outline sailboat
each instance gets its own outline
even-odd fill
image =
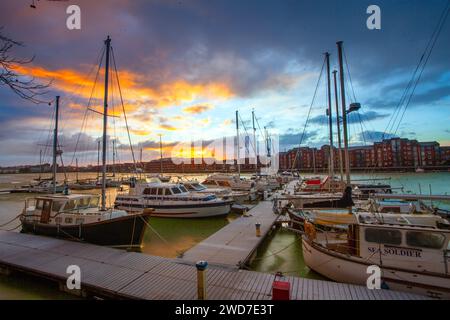
[[[146,209],[141,213],[129,214],[125,211],[106,207],[106,164],[107,142],[108,94],[108,85],[110,50],[111,39],[109,35],[105,41],[106,51],[103,124],[102,173],[102,188],[101,197],[96,194],[71,194],[66,186],[62,195],[51,194],[41,196],[26,200],[24,208],[20,217],[22,224],[22,232],[88,242],[94,244],[118,247],[141,247],[144,234],[152,209]],[[56,110],[59,110],[59,95],[56,100]],[[58,132],[56,128],[54,135],[56,141]]]

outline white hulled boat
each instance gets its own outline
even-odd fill
[[[208,187],[213,187],[228,188],[234,191],[248,191],[248,200],[251,201],[256,200],[256,183],[253,181],[240,178],[238,175],[228,174],[220,174],[216,173],[209,176],[201,183]]]
[[[305,234],[302,238],[303,257],[307,266],[317,272],[335,281],[362,285],[366,285],[368,277],[367,268],[372,265],[380,266],[382,283],[385,288],[416,293],[446,299],[450,299],[450,226],[449,221],[436,215],[428,214],[370,213],[366,212],[347,214],[325,213],[318,211],[308,212],[313,218],[313,222],[309,221],[305,222]]]
[[[176,218],[198,218],[227,215],[230,211],[233,200],[219,198],[213,194],[204,194],[192,193],[187,190],[183,184],[164,183],[154,178],[151,182],[131,184],[130,189],[128,194],[120,194],[116,197],[115,204],[116,208],[125,210],[129,212],[140,212],[147,208],[153,208],[154,210],[151,214],[154,216]]]
[[[225,187],[208,187],[199,182],[195,180],[188,180],[179,182],[185,186],[187,190],[193,193],[203,194],[213,194],[221,198],[230,198],[236,203],[241,204],[249,199],[249,192],[245,191],[235,191]]]

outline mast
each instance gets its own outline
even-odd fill
[[[348,151],[348,142],[347,119],[346,107],[345,96],[345,89],[344,74],[343,59],[342,48],[343,42],[339,40],[337,43],[339,63],[340,82],[342,111],[343,126],[344,142],[345,166],[346,182],[349,186],[351,182],[350,177],[349,152]]]
[[[163,169],[163,164],[162,159],[163,161],[162,145],[162,134],[159,134],[160,140],[160,174],[162,177]]]
[[[106,210],[106,167],[107,133],[107,128],[108,106],[108,86],[109,68],[110,46],[111,40],[109,35],[105,41],[106,49],[105,56],[106,54],[105,71],[104,99],[103,125],[103,133],[102,164],[102,187],[101,206],[101,210]]]
[[[240,157],[240,150],[239,131],[239,119],[238,110],[236,110],[236,128],[237,140],[236,138],[237,146],[237,158],[236,162],[238,170],[238,175],[240,179],[240,165],[239,161]]]
[[[258,173],[258,158],[257,147],[256,134],[255,119],[254,108],[252,111],[252,117],[254,141],[254,149],[253,147],[255,154],[255,174],[257,177]]]
[[[102,141],[98,140],[97,143],[97,182],[99,181],[100,175],[100,142]]]
[[[112,141],[112,145],[113,165],[112,169],[113,171],[113,175],[111,176],[115,177],[115,142],[116,142],[114,138]]]
[[[78,167],[78,158],[76,158],[76,182],[78,183],[79,182],[79,178],[78,171],[79,170]]]
[[[42,149],[40,149],[39,165],[40,169],[39,178],[38,177],[39,181],[41,180],[42,170],[43,172],[42,167]]]
[[[53,189],[53,193],[56,193],[56,184],[57,164],[57,158],[58,150],[57,152],[58,140],[58,132],[59,112],[59,102],[60,96],[56,96],[55,118],[55,124],[53,142],[53,173],[52,177]]]
[[[335,97],[336,115],[337,132],[338,144],[339,164],[341,181],[344,181],[344,174],[343,159],[342,155],[341,136],[340,129],[339,108],[338,98],[337,83],[337,75],[336,77],[337,70],[333,70],[334,84]]]
[[[331,93],[330,67],[330,63],[329,58],[330,55],[327,51],[325,54],[326,58],[327,76],[327,87],[328,101],[328,105],[327,114],[329,118],[329,139],[330,143],[329,150],[330,163],[329,168],[329,175],[332,180],[331,181],[333,180],[334,176],[334,166],[333,147],[333,143],[332,114]],[[331,189],[331,185],[330,183],[330,187]]]

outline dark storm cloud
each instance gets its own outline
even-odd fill
[[[1,18],[6,32],[27,44],[27,48],[37,54],[37,62],[52,68],[80,66],[92,62],[106,35],[111,34],[114,46],[120,57],[119,65],[138,71],[146,70],[146,82],[151,85],[181,77],[194,82],[218,79],[229,83],[237,93],[245,96],[277,85],[275,75],[285,74],[294,60],[299,70],[316,69],[320,66],[323,51],[330,50],[334,65],[336,40],[344,40],[347,54],[355,82],[366,84],[385,77],[391,70],[409,70],[417,61],[445,4],[445,0],[396,2],[388,1],[377,1],[382,11],[382,30],[370,32],[366,27],[366,8],[372,3],[366,0],[336,1],[298,1],[290,0],[276,1],[258,0],[236,1],[174,1],[119,1],[97,2],[79,0],[82,13],[82,30],[70,31],[65,28],[65,2],[41,2],[37,10],[31,10],[25,3],[14,1],[2,2]],[[450,46],[449,42],[441,41],[437,45],[431,63],[439,63],[440,67],[449,65],[448,59],[444,59]],[[445,25],[442,34],[449,33],[449,26]],[[280,81],[281,87],[289,86],[289,82]]]

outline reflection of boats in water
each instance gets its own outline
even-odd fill
[[[149,213],[136,214],[130,215],[126,212],[122,210],[109,209],[104,211],[99,209],[99,195],[71,194],[69,195],[45,195],[27,200],[21,219],[22,225],[22,232],[68,239],[85,241],[91,243],[101,245],[124,247],[140,247],[145,229],[149,218]]]
[[[368,266],[379,266],[381,273],[381,282],[383,287],[401,291],[407,291],[439,298],[450,299],[450,272],[449,268],[450,258],[450,225],[448,221],[436,215],[424,214],[373,213],[364,212],[350,214],[332,215],[315,212],[313,220],[306,219],[304,226],[305,233],[302,237],[302,245],[304,261],[308,267],[326,277],[336,281],[361,285],[366,285],[368,278]]]
[[[128,194],[119,194],[116,198],[114,207],[132,212],[141,212],[143,209],[150,208],[154,209],[152,216],[176,218],[198,218],[225,215],[229,213],[233,202],[231,199],[222,199],[217,197],[213,194],[198,194],[189,192],[182,184],[163,183],[155,179],[154,181],[143,183],[132,184]]]

